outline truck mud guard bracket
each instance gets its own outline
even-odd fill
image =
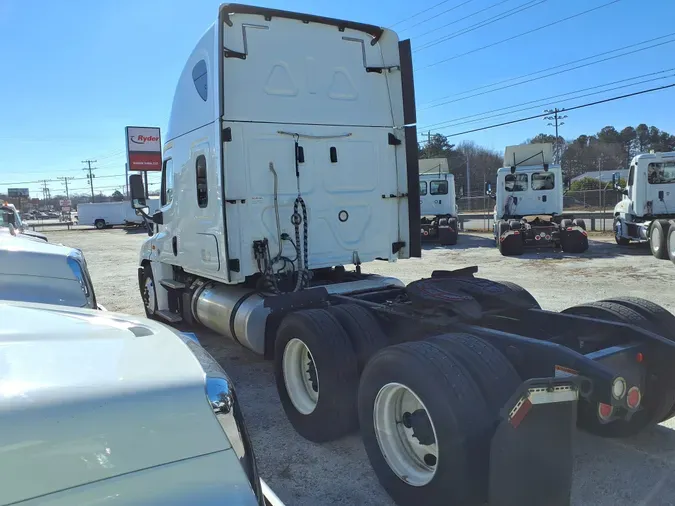
[[[579,386],[575,378],[556,379],[546,378],[526,380],[502,409],[499,423],[491,441],[489,473],[489,505],[494,506],[569,506],[571,502],[573,459],[573,438],[576,428],[577,405]]]

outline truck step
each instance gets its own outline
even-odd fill
[[[177,323],[182,321],[182,316],[176,313],[171,312],[167,310],[158,310],[155,314],[161,319],[162,319],[169,323]]]
[[[161,280],[160,281],[160,285],[168,289],[174,289],[181,290],[185,288],[186,287],[185,283],[178,281],[170,279],[163,279]]]

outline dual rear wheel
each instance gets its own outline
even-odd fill
[[[303,310],[286,315],[278,330],[275,351],[275,372],[280,399],[287,416],[297,433],[316,443],[333,440],[359,429],[372,467],[387,492],[400,504],[444,505],[449,504],[479,504],[486,499],[490,440],[497,423],[499,411],[520,383],[520,379],[508,360],[489,344],[471,335],[452,334],[390,346],[375,317],[363,307],[349,304],[326,309]]]

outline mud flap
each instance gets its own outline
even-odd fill
[[[489,478],[489,506],[570,506],[571,497],[573,458],[573,435],[575,431],[578,394],[578,385],[574,378],[547,378],[529,380],[523,383],[502,411],[499,424],[491,442]]]

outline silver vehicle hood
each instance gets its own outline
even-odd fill
[[[6,504],[127,473],[231,448],[205,398],[203,370],[190,350],[173,331],[161,324],[114,313],[11,302],[0,302],[0,463],[0,503]]]

